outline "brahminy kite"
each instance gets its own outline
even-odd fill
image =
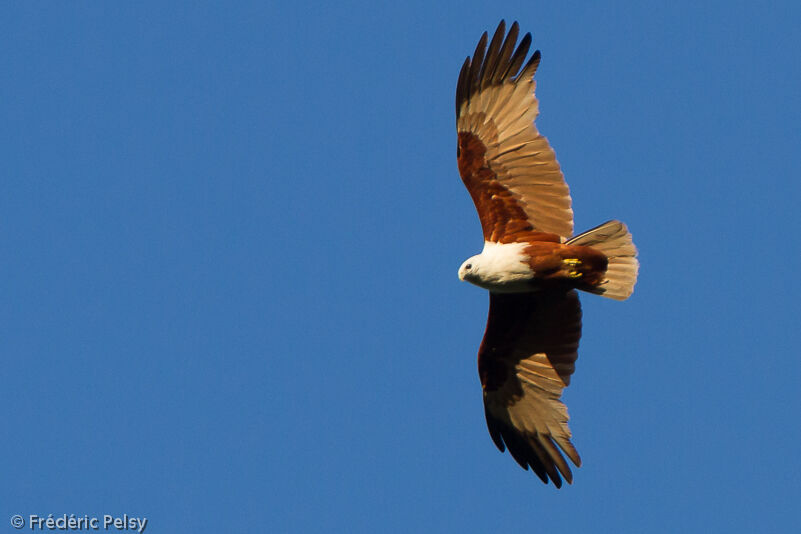
[[[552,148],[533,123],[539,112],[533,77],[542,57],[538,50],[526,61],[532,38],[527,33],[516,47],[519,29],[516,21],[507,35],[502,20],[487,48],[488,33],[483,34],[472,57],[466,59],[460,73],[456,93],[458,169],[478,211],[484,238],[483,252],[466,260],[459,269],[458,277],[490,291],[489,318],[477,358],[482,387],[486,420],[491,438],[502,453],[506,448],[523,469],[531,468],[543,482],[561,487],[562,477],[572,484],[572,472],[562,453],[578,467],[582,462],[571,440],[567,409],[559,399],[574,370],[581,330],[581,309],[576,289],[623,301],[632,294],[638,272],[637,252],[627,227],[615,219],[574,237],[570,193]]]

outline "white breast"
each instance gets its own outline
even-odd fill
[[[469,280],[477,285],[496,292],[515,292],[531,290],[529,283],[534,275],[527,263],[528,257],[524,252],[528,243],[519,243],[503,244],[486,241],[480,257],[480,261],[477,280]]]

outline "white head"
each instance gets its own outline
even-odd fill
[[[485,243],[482,253],[468,259],[461,265],[458,274],[460,280],[469,282],[483,288],[498,292],[511,292],[531,290],[530,284],[534,274],[527,263],[529,257],[524,252],[528,244],[524,243],[501,244],[497,243]]]
[[[481,264],[482,256],[480,255],[475,255],[463,262],[458,272],[458,276],[461,281],[466,281],[476,283],[480,277],[479,273]]]

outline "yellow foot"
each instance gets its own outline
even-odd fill
[[[583,276],[583,273],[579,272],[576,268],[582,264],[581,260],[570,258],[568,259],[562,259],[563,262],[568,268],[567,276],[570,278],[579,278]]]

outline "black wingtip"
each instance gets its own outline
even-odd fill
[[[467,58],[462,67],[457,85],[456,104],[457,119],[465,102],[469,102],[474,95],[485,88],[510,82],[515,83],[520,79],[533,77],[540,60],[540,52],[537,50],[521,70],[521,66],[525,62],[532,40],[531,34],[527,33],[515,48],[519,32],[519,25],[517,21],[513,22],[507,33],[505,20],[501,19],[490,42],[488,32],[484,31],[472,56]]]
[[[535,50],[535,51],[530,59],[520,72],[518,79],[529,79],[533,77],[539,65],[541,58],[541,54],[539,50]]]
[[[499,51],[505,35],[505,22],[502,20],[495,32],[487,50],[479,76],[479,87],[483,89],[489,86],[492,80],[494,71],[499,59]]]
[[[461,69],[457,83],[456,98],[455,102],[456,106],[456,115],[458,120],[462,103],[468,98],[467,92],[468,90],[468,79],[471,63],[471,58],[468,56],[465,60]]]

